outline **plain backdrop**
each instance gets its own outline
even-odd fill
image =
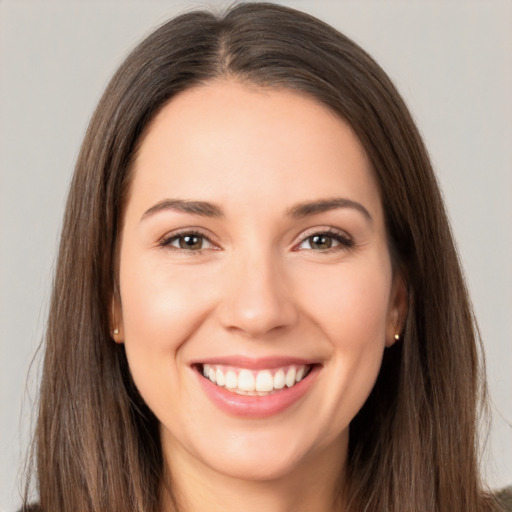
[[[26,450],[40,367],[40,355],[33,360],[43,332],[64,202],[75,159],[89,118],[110,76],[132,46],[151,30],[171,16],[192,6],[227,5],[221,2],[68,0],[60,1],[0,1],[0,511],[14,510],[19,503],[18,472]],[[362,0],[354,1],[299,0],[282,2],[316,15],[340,29],[370,52],[391,76],[408,103],[426,140],[446,199],[480,325],[487,358],[493,421],[484,460],[487,481],[492,488],[512,483],[512,63],[512,3],[508,0],[402,0]]]

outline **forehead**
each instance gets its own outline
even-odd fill
[[[235,204],[237,197],[241,203],[271,201],[279,194],[283,201],[307,201],[313,196],[328,197],[335,193],[353,195],[369,203],[369,209],[380,210],[379,192],[370,163],[362,146],[350,126],[326,106],[306,95],[292,90],[262,88],[229,80],[218,80],[185,91],[177,95],[162,108],[148,127],[134,163],[131,195],[143,195],[155,202],[166,194],[175,197],[211,200]],[[381,211],[374,211],[375,216],[379,216]]]

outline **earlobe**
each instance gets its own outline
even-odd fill
[[[393,286],[391,306],[386,333],[386,338],[385,343],[386,347],[390,347],[395,343],[403,338],[403,329],[404,331],[408,310],[408,291],[403,276],[397,275]]]
[[[401,328],[398,326],[390,329],[393,332],[388,332],[386,336],[385,345],[388,348],[392,346],[395,343],[401,340],[402,336],[401,335]]]
[[[112,302],[110,318],[110,328],[111,338],[117,343],[124,343],[124,338],[122,316],[121,309],[119,305],[119,301],[114,298],[113,297]]]

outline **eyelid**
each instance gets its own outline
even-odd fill
[[[213,237],[207,234],[200,228],[191,227],[189,228],[181,228],[167,233],[158,240],[157,246],[161,248],[168,248],[177,252],[182,252],[192,254],[192,253],[197,254],[207,250],[218,250],[220,249],[219,245],[212,240]],[[212,246],[195,250],[184,249],[177,247],[171,245],[172,241],[177,239],[182,236],[186,236],[187,235],[191,235],[200,237],[209,243],[208,244]]]
[[[326,254],[326,252],[348,249],[354,246],[355,243],[353,237],[343,230],[329,226],[316,226],[316,227],[308,229],[301,234],[299,240],[293,246],[292,250],[301,250],[300,245],[304,243],[309,238],[316,235],[326,235],[335,239],[339,244],[329,249],[315,251],[314,249],[304,249]]]
[[[214,242],[212,236],[204,232],[202,228],[188,227],[178,229],[165,234],[157,242],[157,247],[173,249],[172,251],[198,254],[206,250],[220,250],[221,248],[218,243]],[[304,231],[293,245],[292,250],[303,250],[299,247],[309,238],[316,235],[326,235],[335,239],[337,243],[334,247],[322,250],[306,249],[311,251],[323,253],[351,248],[355,243],[352,236],[345,231],[331,226],[315,226]],[[172,241],[187,235],[191,235],[200,237],[208,243],[211,247],[194,250],[185,249],[177,247],[171,245]]]

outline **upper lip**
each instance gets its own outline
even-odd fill
[[[222,365],[255,370],[269,369],[278,368],[291,365],[310,365],[317,364],[319,361],[294,357],[284,356],[274,357],[252,358],[244,356],[231,355],[231,356],[212,357],[194,361],[191,365],[209,364],[212,365]]]

